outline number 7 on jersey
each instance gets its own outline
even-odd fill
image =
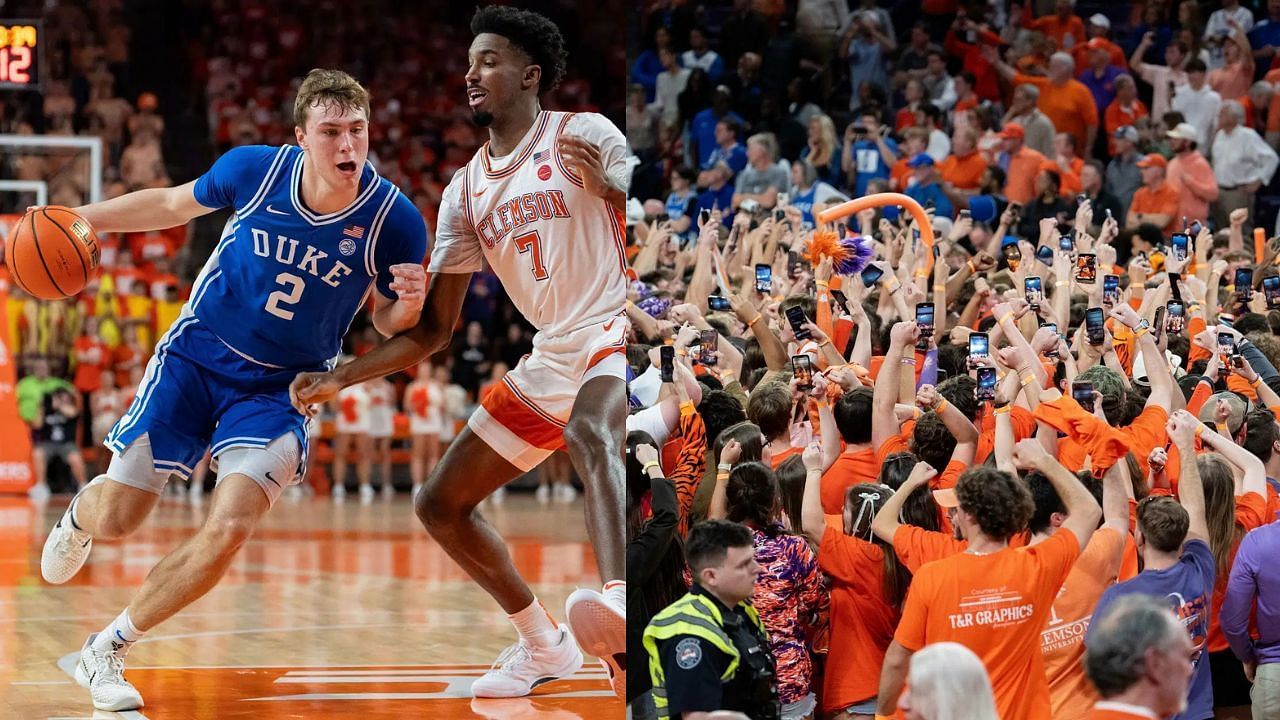
[[[521,254],[528,252],[531,254],[533,266],[532,270],[536,280],[540,281],[548,279],[549,274],[543,262],[540,235],[536,230],[513,238],[516,247]]]

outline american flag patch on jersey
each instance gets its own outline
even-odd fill
[[[551,150],[544,150],[534,154],[532,157],[534,163],[536,164],[548,161],[551,155]]]
[[[357,239],[362,239],[365,232],[365,228],[357,225],[349,224],[344,226],[343,235]]]

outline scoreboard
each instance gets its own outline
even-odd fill
[[[40,23],[36,21],[0,19],[0,89],[32,89],[36,90],[40,89],[39,60],[45,40]]]

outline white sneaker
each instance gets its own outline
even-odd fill
[[[535,497],[538,503],[542,505],[546,505],[550,502],[551,496],[550,485],[542,484],[538,486],[535,492]]]
[[[135,687],[123,678],[124,659],[112,653],[100,653],[91,646],[98,633],[94,633],[86,640],[75,669],[75,679],[79,685],[89,690],[95,708],[104,711],[121,711],[141,708],[144,704],[142,697]]]
[[[359,493],[360,503],[363,505],[367,505],[371,504],[375,496],[375,493],[371,486],[363,483],[359,488]]]
[[[92,545],[92,536],[86,531],[76,529],[71,523],[68,509],[51,530],[43,546],[41,565],[42,577],[51,584],[62,584],[74,577],[83,566],[90,552]]]
[[[28,496],[31,501],[38,503],[43,503],[48,501],[51,495],[51,492],[47,485],[42,483],[31,487],[28,491]]]
[[[535,647],[523,639],[504,650],[487,673],[472,684],[472,692],[475,697],[520,697],[528,695],[532,690],[542,684],[574,674],[583,666],[583,656],[570,632],[562,626],[560,642],[552,647]]]
[[[384,499],[389,499],[394,498],[395,494],[396,494],[394,486],[389,482],[385,482],[382,487],[382,495]]]
[[[619,698],[624,698],[626,686],[626,608],[619,608],[606,596],[594,590],[583,588],[573,591],[566,602],[566,620],[583,651],[597,657],[608,673],[611,686]]]
[[[564,484],[562,485],[557,485],[555,490],[556,496],[557,503],[569,504],[573,503],[577,497],[577,491],[571,484]]]
[[[332,500],[339,503],[345,501],[346,491],[344,485],[337,484],[333,486],[331,493]]]

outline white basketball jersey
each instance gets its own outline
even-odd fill
[[[490,158],[488,143],[454,176],[444,194],[429,269],[433,272],[478,272],[484,259],[497,275],[516,307],[538,330],[556,336],[622,313],[626,292],[625,225],[623,215],[603,199],[584,190],[581,179],[566,167],[556,147],[560,134],[578,135],[599,148],[602,164],[614,187],[627,188],[626,139],[609,120],[595,113],[578,114],[543,111],[510,156]]]

